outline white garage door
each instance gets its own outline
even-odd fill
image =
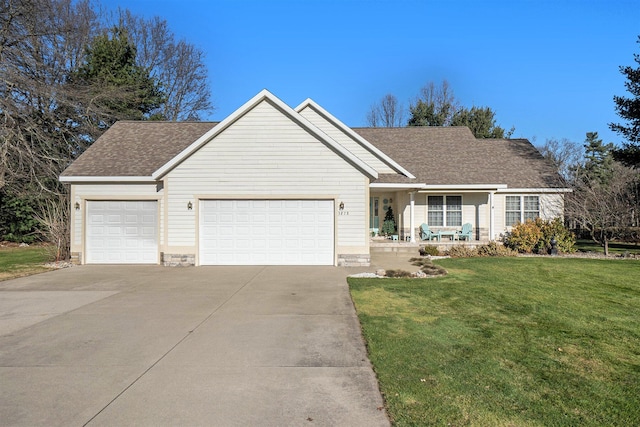
[[[154,264],[158,262],[157,201],[87,201],[86,240],[86,262],[102,264]]]
[[[199,261],[201,265],[334,265],[334,206],[332,200],[207,200],[200,203],[200,256]]]

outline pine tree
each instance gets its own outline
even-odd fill
[[[613,123],[609,124],[610,129],[623,136],[626,141],[621,149],[615,151],[616,158],[629,166],[640,167],[640,54],[634,54],[634,60],[639,66],[635,68],[631,66],[621,66],[620,71],[627,79],[625,86],[631,97],[618,96],[614,96],[615,107],[617,115],[628,123],[627,124]],[[637,42],[640,44],[640,35]]]
[[[382,233],[386,235],[390,235],[395,233],[396,229],[396,223],[394,217],[393,211],[391,207],[389,207],[386,212],[382,228]]]
[[[101,114],[99,119],[101,127],[107,127],[117,120],[132,120],[155,119],[161,118],[154,114],[165,101],[165,97],[160,86],[154,78],[150,76],[149,71],[136,63],[136,48],[131,42],[126,31],[122,28],[114,27],[109,34],[98,35],[87,49],[84,64],[70,77],[70,82],[77,85],[86,87],[88,91],[92,93],[92,101],[98,108]]]
[[[584,174],[585,178],[603,185],[607,184],[611,178],[613,173],[613,164],[614,160],[612,155],[613,143],[603,144],[602,139],[598,139],[598,132],[587,132],[584,146],[585,150],[585,155]]]

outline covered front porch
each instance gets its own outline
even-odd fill
[[[417,254],[420,248],[429,245],[437,247],[440,252],[445,252],[453,246],[464,246],[472,249],[489,243],[488,239],[465,241],[467,240],[444,240],[440,241],[434,240],[422,240],[418,237],[414,242],[403,240],[394,240],[382,236],[370,237],[370,248],[371,252],[411,252]]]
[[[495,208],[495,193],[506,186],[498,185],[435,186],[402,184],[377,184],[373,183],[370,188],[369,225],[371,240],[371,247],[386,247],[390,245],[436,245],[444,249],[453,245],[464,245],[475,246],[486,243],[499,237],[496,229]],[[430,239],[422,240],[421,225],[426,223],[433,234]],[[385,227],[385,218],[393,217],[395,224],[394,232],[389,232],[389,226]],[[471,227],[470,238],[458,239],[464,227]]]

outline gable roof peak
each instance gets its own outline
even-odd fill
[[[222,132],[262,102],[268,102],[293,121],[326,145],[330,147],[365,174],[374,179],[378,176],[377,172],[371,167],[339,144],[296,111],[266,89],[263,89],[257,94],[223,120],[216,126],[203,135],[158,169],[153,172],[152,177],[155,179],[160,179],[184,160],[213,138]]]
[[[330,113],[310,98],[308,98],[295,108],[296,112],[300,113],[307,108],[312,109],[324,119],[368,151],[377,157],[383,162],[400,174],[410,179],[415,179],[414,175],[374,145],[368,141]]]

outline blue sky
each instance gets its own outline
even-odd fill
[[[640,52],[640,3],[636,0],[439,1],[391,0],[112,0],[104,3],[109,8],[127,8],[136,14],[148,17],[156,15],[166,19],[173,33],[205,51],[215,111],[209,120],[221,120],[265,87],[292,107],[310,97],[349,126],[365,126],[367,110],[387,93],[393,93],[406,108],[426,83],[447,80],[463,106],[490,106],[497,114],[497,123],[506,129],[515,126],[514,137],[524,137],[539,145],[552,138],[584,142],[586,132],[597,131],[605,142],[619,143],[622,139],[609,130],[607,124],[619,120],[614,110],[613,95],[626,95],[619,65],[636,65],[632,54]]]

